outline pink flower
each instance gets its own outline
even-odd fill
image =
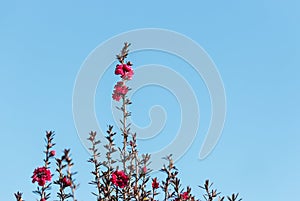
[[[115,92],[112,96],[113,99],[117,101],[120,101],[121,97],[119,94],[115,94]]]
[[[51,181],[51,174],[50,170],[45,167],[38,167],[40,168],[36,168],[33,173],[32,179],[32,183],[37,182],[38,182],[39,187],[40,186],[44,186],[46,182],[47,181]]]
[[[120,95],[114,93],[112,96],[113,100],[120,101],[121,97]]]
[[[116,66],[115,73],[116,75],[120,75],[121,77],[122,78],[128,80],[132,79],[132,77],[134,73],[132,69],[130,64],[119,64],[117,65]]]
[[[181,194],[180,195],[183,200],[187,200],[189,197],[189,196],[188,192],[185,192]]]
[[[41,198],[40,201],[46,201],[46,199],[45,198]]]
[[[125,73],[122,77],[123,79],[127,80],[131,80],[134,74],[134,71],[132,70],[130,71]]]
[[[185,193],[181,193],[179,198],[175,198],[174,201],[178,201],[182,200],[185,201],[189,199],[189,193],[187,192],[183,192]]]
[[[124,74],[124,72],[121,65],[117,65],[116,70],[115,68],[115,73],[116,75],[120,75],[123,76]]]
[[[56,155],[56,151],[55,150],[51,150],[53,151],[50,151],[50,157],[52,157]]]
[[[147,172],[147,167],[145,165],[142,169],[142,171],[145,175]]]
[[[65,177],[63,177],[62,181],[64,186],[71,186],[71,180],[69,178]]]
[[[153,178],[155,179],[152,179],[152,188],[154,189],[158,189],[159,187],[159,182],[157,182],[157,178]]]
[[[112,98],[117,101],[119,101],[121,98],[122,97],[126,95],[129,90],[127,86],[123,83],[125,82],[119,81],[121,82],[117,82],[117,83],[114,87],[114,92],[113,90]]]
[[[125,72],[128,72],[132,70],[131,66],[127,64],[123,64],[123,66],[122,67]]]
[[[111,178],[111,182],[115,185],[121,188],[123,188],[128,185],[128,181],[129,179],[127,175],[122,171],[118,171],[118,170],[114,172],[113,171]]]
[[[125,85],[123,85],[123,82],[118,82],[115,86],[114,88],[116,93],[123,95],[126,95],[128,91],[128,87]]]

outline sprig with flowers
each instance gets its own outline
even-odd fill
[[[152,170],[149,168],[150,160],[150,154],[144,154],[140,155],[137,148],[136,134],[131,131],[128,118],[131,114],[127,108],[132,103],[127,94],[130,89],[127,84],[134,76],[133,64],[126,60],[129,52],[130,43],[125,43],[121,51],[117,56],[118,63],[114,71],[115,75],[120,76],[120,80],[115,85],[112,95],[112,99],[120,103],[120,107],[116,107],[122,114],[121,124],[120,129],[121,135],[117,135],[113,130],[113,126],[108,126],[106,137],[107,142],[104,146],[106,153],[100,153],[98,148],[101,143],[97,138],[97,133],[92,131],[89,135],[88,139],[91,144],[90,150],[92,155],[87,161],[93,165],[92,173],[93,178],[90,184],[96,188],[96,192],[91,193],[96,196],[96,201],[155,201],[159,200],[168,201],[201,201],[193,195],[190,187],[183,188],[180,180],[178,177],[179,172],[175,165],[171,155],[165,157],[167,164],[162,167],[161,171],[165,174],[165,178],[152,178],[150,174]],[[32,183],[37,183],[37,189],[33,192],[38,195],[38,201],[45,201],[51,199],[51,188],[52,184],[59,186],[55,196],[61,201],[70,200],[76,201],[75,192],[79,185],[75,182],[74,175],[77,173],[70,171],[74,164],[70,155],[70,149],[64,149],[62,157],[56,158],[56,153],[53,148],[55,144],[53,142],[54,132],[50,131],[46,133],[46,144],[44,165],[35,169],[32,176]],[[226,199],[230,201],[240,201],[237,193],[227,197],[220,196],[220,192],[212,188],[212,183],[207,179],[203,186],[198,186],[205,191],[203,195],[205,200],[210,201],[218,200],[223,201]],[[121,136],[123,141],[121,146],[116,146],[114,139],[115,136]],[[22,192],[16,192],[15,197],[17,201],[22,201]],[[51,160],[55,160],[56,164],[55,171],[52,171],[50,166]],[[105,159],[100,161],[100,154],[105,154]],[[52,180],[55,176],[56,180]]]

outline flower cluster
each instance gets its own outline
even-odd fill
[[[116,75],[120,75],[122,79],[127,80],[131,80],[133,76],[134,72],[131,66],[133,65],[129,62],[126,63],[128,64],[121,64],[123,63],[116,65],[115,73]]]
[[[123,98],[124,98],[129,90],[129,89],[126,85],[126,81],[131,80],[134,74],[134,72],[132,68],[132,63],[129,61],[125,63],[125,60],[128,54],[128,48],[130,44],[126,43],[120,54],[118,55],[117,56],[119,62],[120,63],[116,65],[115,72],[116,75],[121,75],[119,76],[123,79],[121,81],[117,82],[115,86],[113,91],[112,98],[117,101],[120,101],[122,97]]]
[[[130,89],[126,86],[124,81],[120,81],[114,86],[114,90],[113,93],[112,98],[117,101],[121,101],[119,100],[126,95],[129,90]]]
[[[50,170],[45,167],[38,167],[40,168],[36,168],[33,173],[32,179],[32,183],[33,183],[37,182],[39,186],[43,186],[45,185],[47,181],[51,181],[51,174]]]
[[[128,176],[122,171],[118,170],[114,172],[113,171],[111,178],[111,182],[118,187],[123,188],[128,185],[128,180],[129,180]]]

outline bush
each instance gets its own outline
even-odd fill
[[[120,102],[120,107],[116,107],[122,113],[121,126],[122,146],[115,146],[114,139],[117,133],[113,131],[113,126],[108,126],[107,134],[106,138],[108,142],[103,146],[106,150],[105,156],[105,160],[100,161],[100,155],[98,148],[100,141],[96,140],[97,132],[90,132],[89,136],[91,156],[87,161],[93,165],[92,174],[93,178],[90,184],[96,187],[96,191],[92,193],[96,196],[96,201],[119,201],[117,200],[129,201],[133,200],[140,201],[153,201],[158,199],[158,194],[165,201],[169,200],[178,201],[190,201],[199,200],[192,195],[190,187],[182,188],[178,175],[178,171],[172,159],[172,155],[166,156],[167,164],[163,166],[161,170],[165,175],[165,179],[152,178],[150,174],[152,170],[149,169],[150,159],[150,154],[144,154],[140,156],[137,149],[136,133],[131,132],[129,123],[127,119],[130,115],[128,108],[131,102],[127,95],[130,89],[127,84],[133,77],[134,73],[131,61],[126,61],[129,51],[130,44],[125,43],[120,54],[117,55],[118,63],[115,69],[115,74],[122,78],[114,87],[112,98],[116,101]],[[47,131],[45,139],[46,143],[44,165],[35,169],[32,176],[32,182],[37,184],[37,188],[34,192],[40,201],[51,200],[51,185],[58,185],[57,197],[60,201],[69,200],[77,201],[75,194],[76,190],[79,186],[74,178],[76,173],[71,170],[74,164],[70,155],[70,149],[65,149],[61,157],[56,157],[53,140],[55,135],[53,131]],[[212,201],[216,199],[222,201],[226,198],[221,196],[217,189],[211,189],[212,185],[208,179],[200,188],[204,190],[204,199],[208,201]],[[53,159],[56,164],[55,174],[57,179],[53,180],[54,174],[49,165]],[[235,201],[240,200],[237,193],[226,197],[230,201]],[[22,201],[22,193],[18,192],[15,195],[17,201]],[[113,156],[118,155],[118,160]],[[120,166],[115,163],[120,162]]]

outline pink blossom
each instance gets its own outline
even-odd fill
[[[119,64],[117,65],[116,66],[115,73],[116,75],[120,75],[121,77],[122,78],[126,80],[128,80],[132,79],[132,77],[134,73],[131,67],[131,65],[127,64]]]
[[[120,101],[121,97],[119,94],[114,94],[116,93],[112,94],[112,98],[117,101]]]
[[[64,186],[71,186],[71,180],[69,178],[65,177],[63,177],[62,182]]]
[[[36,168],[33,173],[32,179],[32,183],[37,182],[38,182],[39,187],[40,186],[44,186],[46,182],[47,181],[51,181],[51,174],[50,170],[45,167],[38,167],[40,168]]]
[[[55,150],[51,150],[53,151],[50,151],[50,156],[52,157],[56,155],[56,151]]]
[[[143,173],[146,174],[147,172],[147,167],[145,165],[142,169]]]
[[[131,80],[134,74],[134,71],[132,70],[130,71],[125,73],[122,77],[123,79],[127,80]]]
[[[121,82],[117,82],[117,83],[114,87],[114,92],[113,90],[112,98],[117,101],[119,101],[122,97],[126,95],[129,89],[128,88],[124,83],[125,82],[119,81]]]
[[[118,170],[114,172],[113,171],[111,178],[111,182],[115,185],[121,188],[123,188],[128,185],[129,178],[128,177],[123,171],[118,171]]]
[[[189,196],[188,192],[185,192],[180,195],[183,200],[187,200],[189,197]]]
[[[159,187],[159,182],[157,182],[157,178],[153,178],[155,179],[152,179],[152,188],[154,189],[158,189]]]

